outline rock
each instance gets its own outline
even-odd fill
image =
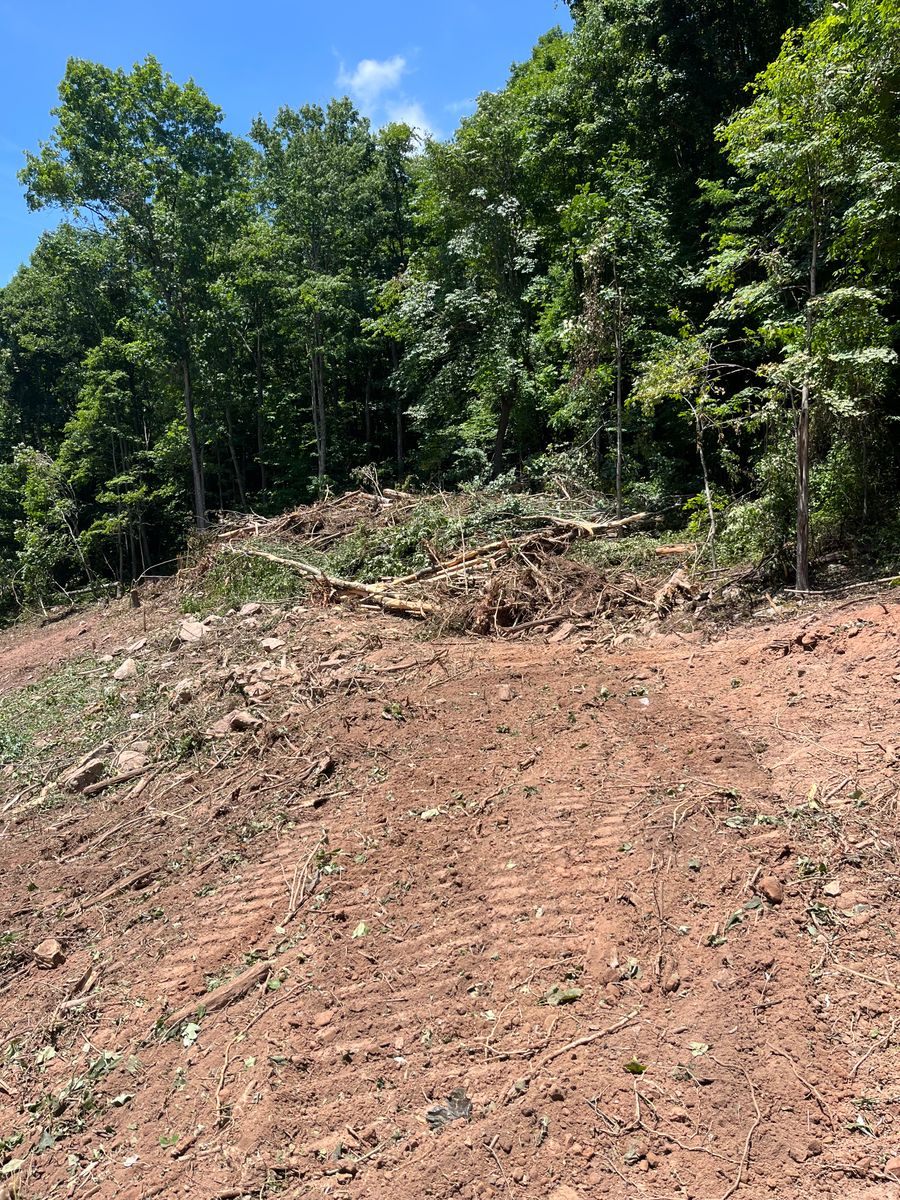
[[[107,764],[102,758],[88,758],[65,772],[60,777],[58,783],[64,790],[77,793],[101,779],[106,774]]]
[[[506,703],[511,701],[513,698],[513,693],[509,684],[500,684],[497,689],[497,697],[498,701]]]
[[[677,992],[681,984],[681,978],[677,972],[672,972],[663,982],[662,987],[663,993],[667,995]]]
[[[149,760],[147,755],[136,750],[123,750],[116,758],[113,765],[117,773],[124,773],[142,769],[148,764]]]
[[[202,640],[206,635],[208,631],[205,625],[197,621],[191,620],[182,622],[179,630],[178,637],[180,641],[187,644],[196,643]]]
[[[808,632],[803,634],[800,639],[800,644],[805,651],[812,651],[818,646],[820,639],[819,635],[814,632]]]
[[[123,681],[132,678],[137,675],[137,666],[136,662],[133,658],[129,657],[114,671],[113,678],[118,681]]]
[[[172,692],[172,699],[173,703],[181,705],[189,703],[194,698],[195,692],[195,687],[193,679],[189,678],[184,678],[176,683]]]
[[[773,875],[768,875],[760,878],[757,884],[757,890],[771,905],[779,905],[784,902],[785,895],[784,886],[780,879]]]
[[[841,886],[839,882],[835,880],[824,885],[823,890],[824,895],[831,897],[837,897],[841,895]]]
[[[802,1164],[807,1160],[807,1151],[801,1147],[791,1147],[788,1152],[790,1158],[795,1162]]]
[[[262,648],[268,652],[272,652],[282,648],[285,644],[284,640],[276,637],[270,637],[262,640],[261,643]]]
[[[255,615],[263,609],[261,603],[251,602],[243,605],[238,611],[238,615],[242,617],[247,617]]]
[[[885,1173],[900,1178],[900,1156],[895,1156],[888,1159],[884,1166]]]
[[[581,1195],[572,1187],[568,1185],[558,1185],[549,1195],[548,1200],[581,1200]]]
[[[816,1139],[811,1139],[807,1146],[807,1153],[809,1157],[819,1157],[824,1151],[823,1143]],[[900,1159],[897,1159],[898,1165],[900,1165]]]
[[[137,653],[147,645],[147,638],[141,638],[125,646],[126,653],[131,654]]]
[[[135,752],[149,757],[151,749],[151,743],[146,740],[138,740],[131,743],[128,747],[128,749]]]
[[[65,963],[65,957],[60,944],[56,939],[48,938],[41,942],[32,952],[35,961],[38,967],[44,969],[52,969]]]
[[[314,1023],[317,1028],[323,1028],[330,1024],[334,1015],[333,1010],[324,1010],[316,1015],[314,1019]]]
[[[208,731],[209,735],[215,737],[227,736],[229,733],[246,732],[257,728],[263,724],[262,720],[247,710],[237,710],[228,714],[212,725]]]

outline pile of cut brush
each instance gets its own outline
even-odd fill
[[[502,537],[467,546],[460,504],[473,503],[454,497],[417,496],[384,488],[375,495],[358,491],[322,501],[271,520],[253,517],[230,521],[216,536],[219,553],[262,559],[301,574],[326,602],[349,600],[397,614],[430,619],[443,629],[507,636],[533,630],[592,623],[603,617],[657,617],[694,598],[690,580],[681,569],[671,575],[642,579],[624,570],[602,571],[566,555],[574,543],[583,540],[612,540],[650,528],[657,519],[646,511],[619,518],[600,519],[596,510],[586,515],[566,511],[556,497],[530,497],[520,502],[514,517],[507,517]],[[366,581],[331,570],[327,552],[339,550],[343,541],[390,527],[409,529],[424,505],[434,506],[438,498],[447,506],[442,538],[422,536],[415,544],[427,564],[419,569]],[[470,527],[480,528],[470,511],[464,513]],[[662,558],[672,548],[660,546],[656,551]]]

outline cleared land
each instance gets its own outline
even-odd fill
[[[375,609],[286,600],[191,621],[180,610],[195,581],[185,579],[147,591],[138,610],[124,602],[0,636],[0,1031],[0,1147],[20,1196],[149,1200],[151,1196],[546,1197],[881,1197],[894,1194],[899,1176],[897,802],[900,761],[900,609],[893,598],[783,608],[722,632],[677,612],[653,627],[584,619],[533,627],[519,640],[452,634]],[[91,782],[67,777],[66,770],[94,759]]]

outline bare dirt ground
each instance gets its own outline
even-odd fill
[[[8,696],[65,659],[112,654],[110,674],[132,644],[139,675],[115,685],[128,711],[152,686],[165,701],[136,727],[155,768],[95,794],[23,791],[10,772],[0,780],[0,1161],[22,1200],[284,1197],[650,1198],[885,1197],[900,1195],[900,1006],[897,798],[900,775],[900,608],[893,599],[817,607],[711,638],[685,625],[608,648],[582,629],[560,641],[428,640],[419,625],[346,608],[268,609],[209,622],[199,642],[181,642],[175,603],[163,593],[137,613],[117,605],[0,638],[0,692]],[[30,951],[45,939],[58,940],[65,961],[42,969]]]

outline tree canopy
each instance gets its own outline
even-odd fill
[[[218,509],[276,510],[349,483],[359,469],[375,467],[384,480],[446,486],[501,478],[520,488],[578,472],[623,507],[651,503],[682,514],[717,553],[768,559],[808,588],[810,560],[834,548],[882,553],[897,545],[897,348],[900,308],[900,2],[863,0],[822,8],[811,0],[570,0],[574,29],[548,31],[499,92],[485,92],[449,141],[432,141],[402,123],[375,130],[346,97],[257,118],[245,139],[226,132],[221,111],[194,82],[176,83],[152,56],[128,70],[74,59],[68,63],[49,141],[27,154],[21,176],[28,205],[61,209],[65,218],[0,293],[0,601],[30,599],[102,574],[127,581],[171,554]]]

